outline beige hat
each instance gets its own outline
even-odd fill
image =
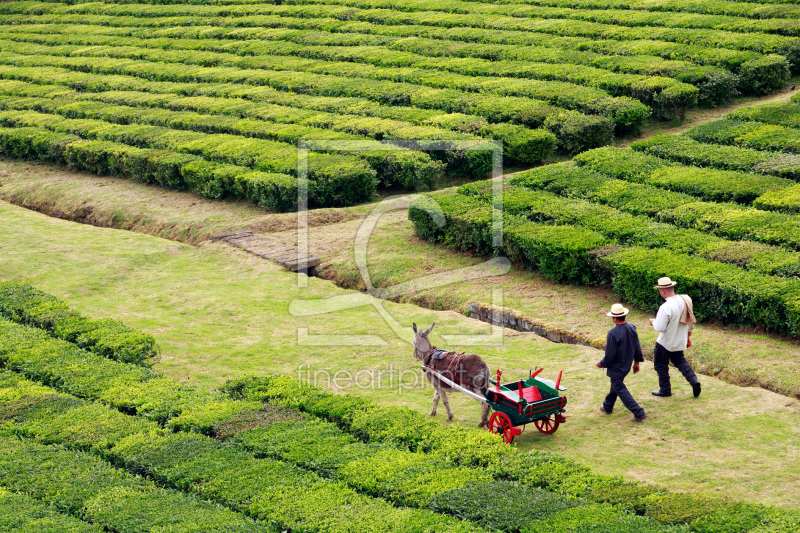
[[[617,303],[612,305],[611,310],[606,316],[619,318],[626,316],[629,312],[629,310],[619,303]]]
[[[677,282],[673,281],[668,277],[663,277],[658,279],[657,285],[653,288],[658,289],[664,289],[676,286]]]

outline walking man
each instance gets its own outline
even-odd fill
[[[644,361],[637,331],[634,325],[627,323],[626,316],[630,311],[619,304],[614,304],[607,316],[612,317],[615,327],[608,332],[604,359],[596,363],[597,367],[607,369],[607,374],[611,381],[610,391],[600,409],[603,413],[610,415],[612,411],[617,398],[635,415],[631,420],[635,422],[640,422],[646,418],[645,410],[635,401],[625,385],[624,380],[633,365],[633,372],[638,373],[640,369],[639,363]]]
[[[692,387],[694,398],[701,394],[701,386],[691,366],[685,358],[684,351],[687,347],[690,326],[682,322],[682,317],[690,308],[686,308],[691,304],[691,300],[675,294],[674,286],[678,285],[667,276],[659,279],[655,287],[665,301],[660,307],[655,319],[650,319],[650,323],[656,332],[660,333],[656,341],[654,356],[654,368],[658,374],[659,390],[651,392],[654,396],[665,397],[671,396],[671,387],[669,373],[669,365],[670,361],[680,371]]]

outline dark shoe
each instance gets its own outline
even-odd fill
[[[601,405],[600,410],[603,414],[609,415],[613,414],[612,413],[605,410]]]
[[[699,382],[692,385],[694,398],[695,397],[697,397],[700,395],[701,391],[701,385]]]
[[[652,391],[652,395],[654,396],[661,397],[669,397],[671,396],[671,392],[666,392],[659,390],[655,391]]]
[[[640,422],[646,419],[647,415],[645,414],[640,417],[636,418],[638,417],[631,418],[631,421],[634,422]]]

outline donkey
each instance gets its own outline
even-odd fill
[[[414,357],[423,363],[425,367],[440,373],[445,377],[457,384],[483,397],[489,385],[490,371],[488,365],[478,355],[470,354],[459,354],[438,350],[430,344],[428,337],[435,324],[423,331],[417,331],[417,325],[413,322],[414,340]],[[448,421],[452,420],[453,416],[448,400],[446,391],[452,390],[451,386],[439,380],[433,372],[425,370],[426,377],[434,387],[433,406],[430,416],[435,416],[440,398],[444,402],[448,415]],[[481,421],[478,427],[488,426],[489,404],[483,403]]]

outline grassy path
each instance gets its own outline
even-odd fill
[[[50,213],[103,226],[113,226],[197,244],[213,233],[243,229],[269,234],[287,244],[295,245],[296,214],[271,214],[244,204],[208,200],[189,193],[171,191],[126,180],[75,173],[45,165],[6,161],[0,164],[0,198]],[[463,313],[470,302],[491,302],[493,288],[504,288],[504,305],[578,336],[604,339],[608,328],[605,311],[617,298],[606,289],[555,284],[530,271],[512,270],[509,274],[410,294],[399,299],[433,309],[445,309]],[[753,330],[706,323],[697,331],[690,355],[697,370],[740,385],[758,385],[795,397],[800,397],[800,342]],[[385,287],[427,275],[481,263],[483,259],[463,255],[418,239],[403,211],[395,211],[382,216],[370,241],[369,270],[374,286]],[[365,217],[375,206],[365,205],[352,208],[315,210],[309,213],[311,253],[322,258],[321,275],[340,286],[360,290],[365,288],[353,256],[353,245],[355,236]],[[647,326],[647,316],[634,310],[630,319],[638,326],[644,342],[651,347],[656,336]]]
[[[228,377],[248,372],[281,372],[297,375],[301,362],[310,365],[306,371],[341,372],[329,385],[372,397],[388,404],[403,404],[419,410],[429,410],[431,391],[421,386],[409,345],[398,338],[371,305],[317,316],[295,317],[289,311],[292,299],[321,299],[349,293],[324,280],[311,278],[306,289],[297,286],[297,277],[272,264],[221,245],[190,246],[145,235],[65,222],[4,203],[0,205],[0,278],[25,279],[66,300],[87,315],[116,317],[156,335],[164,354],[156,369],[190,382],[213,388]],[[453,346],[483,353],[493,369],[499,367],[509,376],[525,373],[532,365],[544,365],[547,373],[565,369],[564,384],[569,387],[568,422],[553,437],[526,432],[517,444],[524,448],[537,447],[581,459],[602,473],[619,474],[680,490],[697,489],[789,508],[800,508],[797,481],[800,477],[800,403],[761,389],[736,387],[710,377],[704,378],[704,393],[698,400],[692,399],[688,388],[676,388],[676,396],[666,401],[648,395],[655,380],[651,365],[646,364],[642,374],[629,378],[630,388],[651,416],[645,424],[633,426],[622,408],[609,418],[597,412],[608,381],[593,365],[600,353],[591,348],[553,344],[532,334],[507,333],[501,345],[476,348]],[[450,311],[436,312],[405,304],[385,303],[385,308],[409,333],[412,320],[422,325],[437,321],[432,341],[443,347],[443,334],[485,334],[489,327]],[[315,346],[298,343],[299,328],[308,328],[308,334],[380,335],[384,346]],[[480,415],[477,406],[461,397],[453,401],[458,424],[476,424]],[[395,381],[368,382],[369,372],[394,370]],[[363,380],[363,388],[347,380],[348,374]],[[403,387],[398,387],[398,372],[403,371]],[[369,297],[351,296],[369,303]]]

